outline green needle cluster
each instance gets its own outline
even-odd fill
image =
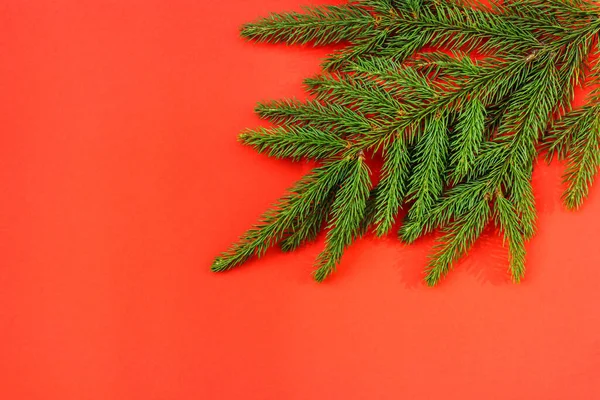
[[[245,130],[238,139],[265,155],[280,158],[317,160],[318,166],[287,192],[258,222],[212,264],[212,271],[227,271],[254,257],[261,257],[273,245],[290,252],[326,231],[325,248],[316,260],[314,278],[321,282],[335,271],[347,246],[372,229],[377,236],[387,235],[397,225],[399,238],[407,244],[438,229],[441,233],[426,269],[425,282],[435,286],[467,252],[489,224],[495,226],[509,250],[509,274],[518,283],[525,274],[526,243],[535,233],[536,209],[531,180],[534,165],[540,152],[566,161],[564,204],[572,210],[581,207],[600,165],[600,89],[592,91],[585,106],[573,109],[574,88],[600,84],[600,69],[595,62],[600,31],[600,6],[590,0],[510,0],[485,5],[469,0],[355,0],[343,5],[308,8],[302,13],[275,14],[242,27],[242,37],[270,43],[326,45],[345,44],[326,58],[321,75],[305,80],[311,101],[282,100],[258,104],[256,112],[276,127]],[[375,157],[384,159],[381,169],[374,172],[369,167]]]

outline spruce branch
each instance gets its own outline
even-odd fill
[[[399,101],[395,98],[380,85],[374,82],[354,76],[341,76],[338,74],[326,74],[313,78],[306,79],[305,83],[308,88],[309,93],[313,94],[319,101],[330,102],[346,107],[350,107],[355,109],[363,114],[369,115],[373,115],[377,118],[393,118],[401,107]]]
[[[509,245],[509,269],[514,282],[520,282],[525,273],[525,259],[526,255],[525,246],[525,242],[526,238],[521,225],[516,207],[507,199],[502,195],[498,195],[495,200],[495,211],[496,223],[503,234],[504,240]]]
[[[597,174],[600,167],[600,90],[597,86],[590,94],[588,103],[582,107],[569,112],[553,124],[545,137],[544,146],[548,153],[546,157],[550,160],[554,157],[567,160],[567,166],[563,181],[567,187],[563,195],[563,200],[567,208],[575,210],[581,207]],[[600,83],[600,65],[596,64],[590,75],[590,83],[596,86]]]
[[[464,215],[482,202],[487,202],[490,197],[489,190],[489,183],[482,179],[478,180],[470,180],[455,186],[447,190],[444,195],[431,211],[431,212],[424,221],[423,234],[429,233],[437,228],[444,229],[448,227],[452,221]]]
[[[280,244],[281,249],[287,252],[292,251],[304,244],[315,240],[322,229],[324,224],[330,216],[334,200],[339,186],[332,190],[327,198],[321,203],[314,206],[314,210],[306,220],[297,220]],[[376,211],[376,200],[379,189],[380,188],[376,187],[371,190],[369,197],[366,202],[364,215],[360,223],[359,229],[355,232],[354,239],[364,236],[374,223]]]
[[[278,124],[289,125],[305,125],[333,132],[340,136],[345,136],[353,134],[359,134],[368,132],[372,128],[371,123],[365,115],[355,110],[332,103],[326,104],[316,101],[310,101],[302,102],[295,100],[284,100],[267,103],[259,103],[255,110],[260,117],[271,121]]]
[[[247,130],[239,135],[239,139],[241,143],[251,146],[259,152],[268,154],[269,156],[277,158],[290,158],[296,160],[303,158],[316,159],[323,159],[332,157],[341,152],[348,146],[348,142],[333,133],[306,126],[286,126],[288,127],[265,128],[259,128],[255,130]]]
[[[486,110],[483,104],[479,99],[474,99],[466,104],[459,116],[459,120],[455,128],[455,138],[451,144],[452,149],[451,164],[454,170],[451,178],[456,182],[460,181],[469,175],[477,154],[484,139]]]
[[[566,115],[551,128],[545,143],[550,158],[555,155],[568,161],[563,180],[567,187],[563,196],[564,204],[570,209],[579,209],[588,195],[589,189],[592,184],[600,166],[600,105],[593,105],[587,105],[582,108],[574,110]]]
[[[410,134],[414,134],[420,131],[416,127],[438,114],[440,110],[448,109],[453,112],[459,111],[472,99],[478,99],[485,106],[502,101],[530,79],[538,63],[533,62],[541,53],[534,53],[527,57],[508,57],[504,60],[487,59],[479,63],[473,63],[465,58],[446,65],[447,71],[437,73],[443,78],[435,82],[431,82],[423,78],[421,82],[404,80],[411,68],[403,69],[401,77],[395,76],[398,72],[395,62],[378,62],[374,64],[362,63],[375,70],[371,72],[362,67],[357,71],[365,75],[372,74],[376,77],[386,80],[390,79],[395,80],[396,85],[405,88],[386,89],[398,97],[405,96],[415,101],[404,101],[404,105],[395,113],[396,117],[364,139],[364,146],[378,148],[384,143],[390,140],[390,135],[399,131],[406,131]],[[388,72],[376,69],[382,67],[389,68]],[[412,91],[416,86],[419,91]],[[465,73],[459,76],[458,71]]]
[[[350,171],[349,160],[334,161],[317,168],[298,182],[294,187],[260,218],[257,224],[240,237],[240,240],[214,260],[211,269],[216,272],[222,272],[241,265],[253,256],[262,257],[267,250],[281,239],[285,233],[295,227],[296,221],[305,219],[313,213],[320,211],[315,207],[327,200],[329,194]]]
[[[550,161],[555,157],[563,161],[568,155],[575,139],[580,133],[583,130],[591,127],[594,115],[596,110],[589,107],[582,107],[571,111],[559,119],[555,121],[549,129],[544,139],[544,148],[547,152],[547,160]]]
[[[567,168],[564,177],[564,182],[568,185],[563,197],[566,206],[571,209],[579,209],[589,194],[589,189],[592,184],[600,166],[600,125],[597,116],[593,128],[589,131],[585,131],[574,143],[567,159]]]
[[[400,209],[408,210],[398,236],[407,243],[439,228],[443,232],[427,269],[426,282],[434,286],[470,248],[491,220],[495,223],[509,248],[509,268],[513,281],[520,282],[525,271],[525,244],[535,233],[536,207],[531,181],[535,160],[541,150],[547,150],[549,159],[556,157],[566,160],[564,200],[568,208],[580,208],[600,167],[600,89],[593,91],[584,107],[571,110],[575,87],[600,83],[600,67],[591,65],[590,59],[600,53],[597,42],[600,34],[600,5],[588,0],[508,0],[493,3],[489,8],[470,0],[354,0],[345,5],[310,7],[303,12],[275,14],[243,27],[242,36],[261,41],[320,45],[343,42],[346,47],[334,51],[325,62],[325,73],[305,81],[313,101],[281,100],[257,105],[257,114],[279,126],[244,131],[239,141],[273,157],[319,159],[323,164],[303,179],[212,265],[215,272],[230,269],[255,256],[260,256],[276,242],[287,252],[315,239],[326,228],[325,249],[318,257],[314,277],[320,282],[335,271],[347,246],[372,228],[378,236],[386,234],[395,223]],[[373,189],[368,165],[372,155],[383,156],[379,184]]]
[[[395,222],[398,213],[404,199],[410,170],[410,155],[405,141],[400,136],[387,147],[384,157],[384,162],[381,173],[382,177],[379,186],[377,194],[375,198],[376,204],[376,212],[375,216],[376,232],[378,236],[382,236],[388,233]]]
[[[344,41],[351,40],[373,25],[374,18],[366,8],[351,4],[339,6],[323,6],[306,8],[304,13],[291,12],[271,15],[254,23],[247,24],[242,27],[241,35],[246,38],[262,42],[296,44],[314,43],[315,46],[338,43]]]
[[[484,7],[479,3],[473,3],[466,5],[456,1],[436,2],[433,7],[421,7],[419,18],[414,21],[412,27],[430,32],[436,36],[432,44],[436,46],[471,50],[478,49],[484,52],[491,52],[501,49],[505,52],[511,52],[518,53],[540,46],[539,41],[533,32],[524,28],[521,24],[516,24],[509,19]]]
[[[354,160],[346,161],[351,164],[350,170],[341,187],[333,203],[332,212],[332,217],[326,239],[325,250],[318,256],[314,277],[316,281],[321,282],[335,271],[337,265],[340,261],[346,247],[351,244],[359,233],[366,210],[367,202],[370,192],[370,173],[363,156],[359,156]]]
[[[479,203],[459,219],[453,222],[449,227],[445,229],[445,234],[439,240],[434,250],[435,252],[426,270],[426,276],[425,281],[430,286],[436,285],[449,271],[455,262],[465,255],[479,237],[489,221],[490,215],[490,207],[487,201]]]
[[[359,238],[364,236],[368,233],[370,229],[375,223],[376,218],[377,214],[377,198],[379,197],[380,185],[378,185],[371,189],[371,190],[368,198],[366,204],[364,216],[360,224],[360,227],[355,238]]]
[[[409,243],[414,241],[421,234],[431,210],[441,196],[444,188],[444,176],[447,165],[448,146],[447,115],[441,114],[426,123],[422,136],[416,146],[412,176],[410,181],[408,199],[413,202],[400,233],[403,240]]]
[[[319,203],[312,205],[312,210],[306,219],[296,219],[291,226],[280,243],[280,247],[282,251],[289,252],[295,250],[304,244],[314,241],[317,237],[330,214],[334,199],[338,188],[336,187]]]
[[[323,68],[330,71],[338,70],[349,63],[358,59],[364,55],[371,54],[374,50],[381,49],[384,45],[388,37],[389,33],[387,30],[381,30],[370,36],[358,39],[355,41],[354,45],[334,52],[327,58],[323,64]]]
[[[436,94],[436,90],[431,81],[425,74],[421,73],[414,67],[408,66],[393,60],[381,57],[358,60],[347,65],[344,71],[352,74],[363,81],[367,81],[369,85],[376,82],[397,101],[392,104],[393,109],[391,111],[401,111],[405,112],[412,108],[418,107],[430,100]]]

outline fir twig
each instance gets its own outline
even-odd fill
[[[332,208],[332,218],[327,235],[325,249],[319,256],[317,262],[317,268],[314,274],[315,280],[321,282],[333,272],[340,261],[346,247],[350,245],[359,233],[365,213],[370,190],[370,183],[369,170],[362,155],[348,162],[352,164],[349,173],[337,195]]]
[[[266,128],[261,128],[254,130],[248,130],[239,135],[239,139],[241,143],[251,146],[259,152],[268,154],[269,156],[277,158],[291,158],[297,160],[301,158],[320,159],[329,158],[344,150],[348,146],[348,142],[333,133],[310,127],[306,127],[288,126],[289,127]]]
[[[531,177],[539,149],[547,150],[549,159],[556,157],[566,160],[564,201],[568,208],[580,208],[600,167],[600,90],[593,91],[585,106],[571,110],[575,87],[600,82],[600,67],[590,65],[590,59],[599,53],[600,7],[595,2],[584,0],[508,0],[493,3],[489,8],[471,0],[356,0],[340,6],[318,6],[298,12],[276,14],[242,27],[242,36],[259,41],[320,45],[345,42],[346,47],[333,52],[324,63],[327,72],[305,81],[313,100],[284,100],[258,104],[257,114],[279,126],[244,131],[239,140],[268,155],[280,158],[320,160],[322,164],[304,178],[227,251],[215,260],[213,271],[224,271],[239,265],[253,256],[262,256],[269,247],[277,243],[287,252],[315,239],[326,226],[325,250],[318,256],[315,277],[320,282],[336,270],[346,247],[372,228],[379,237],[386,234],[396,222],[401,207],[408,212],[398,235],[408,243],[438,228],[443,232],[427,269],[426,282],[434,286],[471,247],[490,220],[494,221],[508,246],[511,278],[518,283],[525,273],[526,242],[535,233],[536,209]],[[372,153],[384,157],[378,185],[372,189],[368,163]],[[426,47],[434,47],[442,51],[422,51]]]

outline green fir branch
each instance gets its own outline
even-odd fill
[[[286,126],[288,127],[260,128],[253,130],[247,130],[239,135],[239,141],[244,144],[252,147],[260,153],[264,153],[272,157],[279,158],[290,158],[296,160],[303,158],[314,159],[323,159],[332,157],[344,151],[350,145],[347,141],[332,133],[307,126]]]
[[[569,153],[567,157],[567,165],[563,180],[567,187],[563,195],[563,200],[566,206],[570,209],[575,210],[581,207],[584,200],[588,197],[590,188],[600,167],[600,109],[597,107],[590,107],[585,115],[587,121],[582,121],[578,124],[580,128],[569,149]]]
[[[335,103],[342,106],[352,108],[365,115],[373,115],[378,118],[393,118],[397,113],[401,106],[397,98],[395,98],[380,85],[376,82],[371,81],[354,76],[334,74],[325,74],[317,77],[306,79],[305,82],[309,92],[315,96],[317,100],[329,103]]]
[[[517,283],[524,277],[525,271],[525,259],[526,255],[525,244],[526,238],[521,225],[516,207],[507,199],[502,195],[498,195],[495,200],[495,215],[496,223],[503,235],[505,243],[508,243],[509,251],[509,268],[513,281]]]
[[[403,138],[399,137],[390,144],[386,150],[384,156],[384,163],[382,169],[381,176],[382,176],[376,198],[376,212],[375,216],[376,232],[378,236],[383,236],[389,232],[396,220],[397,215],[404,199],[406,192],[410,169],[410,156],[408,148]]]
[[[453,168],[452,180],[456,182],[460,181],[469,175],[484,138],[485,130],[485,123],[486,111],[484,106],[479,99],[474,99],[466,105],[460,114],[458,122],[455,128],[455,138],[452,142],[451,148],[452,148],[451,164]]]
[[[318,101],[309,100],[305,102],[301,102],[296,100],[283,100],[281,101],[274,101],[267,103],[259,103],[256,107],[255,111],[262,118],[267,119],[277,124],[292,125],[307,125],[319,129],[330,131],[338,135],[343,136],[366,133],[372,129],[372,122],[364,114],[346,107],[333,103],[324,104]]]
[[[449,146],[447,127],[447,115],[441,114],[426,123],[423,132],[415,149],[414,164],[408,192],[408,200],[413,202],[408,213],[404,224],[400,232],[400,236],[405,242],[410,243],[417,239],[421,234],[426,224],[429,214],[443,193]]]
[[[299,182],[234,245],[214,261],[213,271],[225,271],[263,253],[276,242],[287,252],[315,239],[326,227],[325,250],[318,256],[315,277],[320,282],[335,271],[347,246],[373,228],[378,237],[386,234],[395,224],[400,209],[408,210],[398,236],[408,243],[439,228],[443,233],[427,269],[426,282],[434,286],[474,244],[492,218],[509,248],[510,274],[519,283],[525,271],[525,243],[535,232],[536,213],[535,198],[531,181],[535,161],[540,151],[547,151],[548,159],[555,157],[566,160],[564,201],[568,208],[580,208],[600,167],[600,89],[593,90],[585,106],[571,110],[575,87],[600,83],[600,66],[589,61],[599,53],[600,7],[596,2],[581,0],[505,0],[486,7],[472,0],[353,0],[342,6],[317,6],[298,12],[275,14],[243,27],[242,36],[259,41],[322,45],[343,42],[345,47],[333,51],[323,64],[328,72],[305,81],[309,92],[315,99],[305,101],[285,100],[258,104],[256,113],[279,126],[244,131],[239,141],[276,158],[320,159],[324,163]],[[372,189],[368,164],[372,156],[384,156],[378,185]]]
[[[439,240],[434,250],[435,252],[426,270],[426,276],[425,281],[430,286],[436,285],[449,271],[452,267],[461,257],[465,255],[479,237],[489,221],[490,217],[490,207],[487,200],[479,203],[459,219],[453,222],[449,227],[445,229],[445,233]]]
[[[296,44],[302,44],[313,43],[317,45],[333,44],[354,39],[373,25],[374,18],[369,11],[362,7],[355,5],[350,4],[339,6],[320,6],[305,9],[304,13],[293,12],[277,14],[273,14],[256,22],[244,25],[241,31],[241,35],[246,38],[261,42]]]
[[[290,252],[295,250],[305,244],[316,240],[324,225],[330,213],[338,188],[334,187],[324,199],[318,203],[312,204],[310,214],[304,219],[299,218],[294,221],[289,229],[284,236],[280,243],[280,248],[285,252]]]
[[[254,256],[262,257],[268,249],[279,241],[287,231],[293,228],[298,220],[304,220],[313,213],[318,211],[315,206],[326,201],[330,192],[341,182],[350,171],[351,163],[346,158],[338,161],[333,161],[317,168],[298,182],[294,187],[260,218],[257,224],[240,237],[240,239],[225,252],[215,259],[211,268],[214,272],[226,271],[242,264]]]
[[[573,142],[581,131],[590,129],[593,123],[594,114],[599,110],[587,107],[582,107],[571,111],[559,119],[555,121],[549,129],[544,138],[543,148],[547,151],[547,160],[550,161],[555,157],[561,160],[566,159],[573,145]]]
[[[370,172],[362,155],[353,160],[346,161],[351,164],[349,173],[342,183],[332,207],[332,217],[328,227],[325,249],[319,256],[316,264],[317,268],[314,273],[315,280],[321,282],[333,273],[340,261],[346,247],[352,243],[360,232],[361,224],[365,215],[367,203],[370,193]]]

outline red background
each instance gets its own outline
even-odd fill
[[[600,289],[600,251],[600,187],[596,187],[581,213],[569,213],[560,205],[561,165],[538,165],[534,178],[539,210],[539,233],[528,246],[528,276],[520,286],[508,282],[506,251],[493,231],[488,232],[465,261],[437,288],[427,288],[420,282],[432,237],[406,247],[393,238],[361,240],[349,250],[336,276],[321,286],[311,280],[312,263],[323,243],[313,244],[291,255],[272,252],[264,259],[224,275],[209,273],[210,260],[249,226],[288,187],[311,167],[306,164],[272,160],[236,143],[239,130],[260,124],[252,110],[256,101],[303,95],[301,80],[318,72],[323,49],[248,44],[238,37],[238,25],[270,12],[299,8],[300,0],[24,1],[1,2],[0,8],[0,399],[504,399],[600,399]]]

